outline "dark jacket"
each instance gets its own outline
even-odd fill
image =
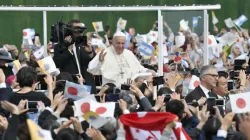
[[[199,101],[198,100],[202,97],[206,97],[205,93],[203,91],[199,85],[198,87],[197,87],[191,92],[187,95],[185,99],[187,103],[189,103],[193,102],[193,100]],[[214,98],[218,99],[218,96],[214,93],[210,93],[213,95],[210,97],[216,97]]]
[[[71,74],[76,74],[81,73],[78,71],[77,64],[75,57],[76,54],[71,54],[69,50],[65,47],[64,48],[61,44],[57,44],[55,47],[54,51],[54,55],[53,59],[57,68],[59,68],[61,72],[67,72]],[[81,47],[76,47],[76,50],[77,54],[81,52]],[[78,59],[79,63],[80,63],[81,58],[78,57],[79,61]]]

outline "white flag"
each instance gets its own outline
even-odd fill
[[[224,35],[219,38],[216,39],[221,43],[225,45],[228,44],[226,45],[230,46],[236,42],[238,38],[236,35],[230,32],[226,32],[228,33],[222,34]]]
[[[126,24],[127,24],[127,20],[120,18],[119,19],[117,23],[117,29],[121,31],[121,30],[125,30]]]
[[[58,71],[53,60],[51,56],[48,56],[42,59],[37,61],[38,65],[40,66],[41,70],[44,74],[50,74],[54,73]]]
[[[184,31],[185,29],[185,31],[189,29],[188,25],[188,21],[185,21],[183,18],[180,22],[180,26]]]
[[[227,18],[229,19],[225,19],[224,21],[227,27],[230,28],[234,27],[235,26],[231,18]]]
[[[189,89],[193,90],[194,89],[198,86],[200,85],[200,81],[199,77],[195,76],[197,75],[192,75],[188,88]]]
[[[43,46],[34,52],[33,51],[33,55],[37,58],[35,59],[39,59],[43,57],[44,51],[44,46]]]
[[[250,92],[246,92],[248,93],[242,93],[229,95],[230,99],[231,106],[232,108],[232,112],[237,113],[245,113],[250,111]]]
[[[216,16],[215,15],[215,14],[212,10],[212,22],[214,25],[218,23],[219,22]]]

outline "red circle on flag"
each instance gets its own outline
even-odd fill
[[[77,95],[78,94],[78,90],[77,89],[73,87],[69,87],[67,91],[68,91],[69,94],[73,95]]]
[[[240,98],[239,97],[236,101],[236,104],[238,108],[242,109],[246,107],[246,101],[244,99]]]
[[[194,88],[195,87],[199,86],[200,82],[199,81],[195,81],[193,84]]]
[[[208,39],[208,43],[209,45],[212,44],[212,40],[210,39]]]
[[[27,36],[27,32],[23,32],[23,36]]]
[[[105,107],[100,107],[96,109],[96,113],[101,114],[105,113],[107,110]]]
[[[88,103],[83,103],[81,106],[81,110],[84,114],[85,113],[90,111],[90,104]]]

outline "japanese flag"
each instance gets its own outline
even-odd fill
[[[158,37],[158,31],[154,31],[150,30],[150,31],[147,35],[147,42],[150,44],[154,42],[157,42],[158,40],[157,41]]]
[[[200,81],[199,77],[195,76],[197,75],[192,75],[188,88],[189,89],[193,90],[194,89],[198,86],[200,85]]]
[[[103,117],[113,117],[114,115],[115,104],[114,102],[104,103],[100,103],[96,102],[95,97],[93,96],[88,96],[86,97],[81,99],[74,102],[76,109],[75,116],[81,116],[86,113],[90,111],[94,112]]]
[[[88,95],[90,96],[86,96],[86,97],[76,101],[74,101],[74,104],[76,108],[75,112],[75,116],[78,116],[79,117],[86,113],[90,111],[90,102],[91,100],[96,101],[95,97],[93,96],[95,95]]]
[[[208,38],[208,45],[211,46],[216,46],[217,44],[217,42],[214,36],[213,35],[209,35]]]
[[[26,28],[28,29],[23,29],[23,39],[33,39],[35,35],[35,30],[30,28]]]
[[[90,104],[90,110],[97,113],[98,114],[103,117],[114,117],[115,103],[115,102],[100,103],[92,100],[90,102],[91,106]]]
[[[66,81],[65,86],[64,93],[64,97],[69,98],[71,98],[75,100],[78,100],[82,98],[90,95],[91,87],[92,86],[84,85],[76,84],[72,82]]]
[[[232,109],[232,112],[237,113],[245,113],[250,111],[250,92],[245,93],[236,94],[228,95],[230,96],[230,100]]]

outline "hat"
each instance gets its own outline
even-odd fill
[[[126,36],[123,32],[119,31],[114,34],[113,38],[118,37],[125,37],[126,39]]]
[[[0,60],[13,61],[15,61],[10,57],[8,52],[2,49],[0,49]]]

